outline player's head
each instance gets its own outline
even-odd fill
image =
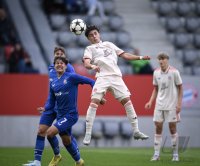
[[[66,68],[67,68],[68,60],[66,57],[58,56],[54,58],[54,67],[57,72],[57,73],[61,74],[65,72]]]
[[[57,46],[54,48],[54,57],[66,57],[65,50],[63,47]]]
[[[68,63],[68,59],[65,57],[60,56],[56,56],[54,59],[54,66],[57,61],[61,61],[67,65]]]
[[[92,44],[99,43],[100,41],[100,31],[98,27],[94,25],[89,25],[91,26],[87,26],[87,28],[85,32],[85,35]]]
[[[168,68],[168,64],[169,56],[167,53],[162,52],[158,54],[157,58],[159,62],[160,66],[162,70],[166,70]]]
[[[169,60],[169,55],[166,53],[162,52],[158,54],[157,58],[158,60],[165,59]]]

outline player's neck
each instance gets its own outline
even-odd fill
[[[169,66],[170,65],[166,65],[166,66],[161,67],[162,72],[166,72],[168,70]]]
[[[57,76],[59,80],[61,76],[62,76],[64,72],[57,72]]]

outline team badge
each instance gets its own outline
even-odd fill
[[[65,78],[63,82],[65,84],[67,84],[67,80]]]

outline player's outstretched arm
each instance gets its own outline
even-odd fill
[[[119,56],[127,60],[150,60],[151,59],[150,56],[141,56],[135,55],[128,53],[125,52],[123,53]]]

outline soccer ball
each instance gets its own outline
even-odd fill
[[[70,31],[77,35],[81,35],[86,29],[86,25],[84,21],[81,19],[74,19],[70,24]]]

